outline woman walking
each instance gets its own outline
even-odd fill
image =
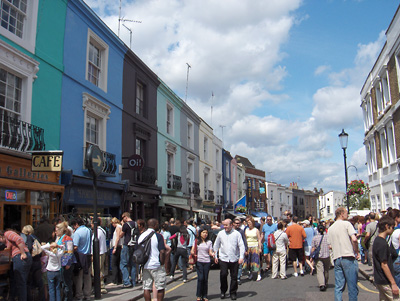
[[[260,258],[259,254],[261,250],[261,236],[259,230],[255,227],[255,223],[254,218],[250,216],[246,218],[248,226],[245,231],[246,241],[247,239],[248,250],[245,254],[245,260],[243,266],[243,271],[249,271],[249,279],[251,280],[253,276],[253,272],[257,272],[257,281],[261,281],[260,266]]]
[[[174,274],[177,262],[178,262],[179,258],[182,258],[183,281],[185,284],[187,281],[187,264],[188,258],[187,247],[190,239],[189,235],[185,226],[181,226],[179,230],[180,231],[176,233],[170,237],[171,240],[175,238],[177,238],[177,247],[174,254],[171,270],[171,274],[170,278],[172,279],[174,278]]]
[[[74,248],[73,241],[70,235],[71,235],[67,222],[63,222],[56,225],[55,229],[56,235],[56,242],[58,246],[62,246],[63,252],[61,259],[61,280],[63,284],[64,300],[69,301],[73,301],[73,269],[72,265],[77,262],[74,253]]]
[[[280,221],[277,226],[277,230],[274,234],[276,246],[276,250],[273,254],[272,261],[272,278],[277,279],[279,278],[277,274],[278,272],[278,265],[280,262],[280,277],[283,281],[283,279],[287,279],[286,272],[286,266],[287,248],[289,241],[287,235],[284,231],[284,222]]]
[[[112,278],[111,283],[115,285],[119,285],[122,281],[122,277],[121,272],[119,267],[120,263],[120,259],[122,247],[124,239],[124,237],[121,237],[122,230],[122,226],[121,223],[118,218],[114,217],[111,221],[113,227],[115,227],[111,243],[112,253],[111,265],[112,273]]]
[[[315,260],[317,272],[317,278],[319,285],[321,291],[325,291],[327,287],[329,278],[330,258],[329,248],[325,226],[321,225],[318,226],[318,234],[313,237],[311,244],[312,248],[311,253],[319,247],[320,247],[320,252],[319,250],[318,258]],[[312,257],[310,261],[313,261]]]
[[[196,269],[198,277],[197,286],[197,294],[196,292],[197,301],[208,301],[208,277],[211,264],[210,256],[214,258],[214,253],[212,247],[212,243],[208,236],[208,231],[206,227],[201,227],[199,231],[200,235],[198,239],[196,239],[192,247],[191,252],[191,256],[197,256]]]

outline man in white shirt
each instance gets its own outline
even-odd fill
[[[225,219],[223,223],[225,231],[220,231],[214,244],[214,251],[216,255],[215,262],[220,264],[221,299],[225,299],[228,287],[228,283],[227,279],[229,270],[231,278],[230,289],[230,296],[232,300],[236,300],[236,294],[238,287],[238,266],[243,263],[244,259],[245,248],[241,234],[237,231],[233,229],[233,224],[231,219]]]
[[[97,230],[99,243],[100,261],[100,269],[101,289],[101,293],[106,295],[107,291],[105,288],[104,278],[105,272],[105,267],[107,250],[106,239],[106,232],[101,226],[101,219],[99,216],[98,221],[98,226]],[[93,255],[93,248],[94,234],[92,234],[91,254]],[[93,232],[94,227],[93,221],[93,219],[91,222],[91,227]],[[92,273],[94,276],[94,267],[92,264]],[[92,256],[92,260],[93,262],[93,258]]]
[[[151,301],[151,292],[153,288],[153,282],[155,283],[155,287],[157,290],[157,300],[163,300],[164,298],[166,283],[166,274],[164,266],[165,252],[165,246],[164,239],[162,235],[158,233],[154,233],[154,234],[151,238],[151,249],[148,260],[144,266],[143,273],[143,281],[144,297],[145,301]],[[152,218],[147,222],[148,228],[146,231],[141,234],[138,240],[138,244],[139,244],[150,235],[155,232],[159,229],[159,225],[158,220]]]

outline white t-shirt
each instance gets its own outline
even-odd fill
[[[396,229],[391,236],[393,246],[396,250],[398,249],[400,244],[399,239],[400,233],[400,229]]]
[[[161,266],[160,260],[159,258],[160,252],[161,250],[165,250],[165,246],[164,239],[162,235],[158,233],[156,233],[152,236],[151,241],[151,249],[149,259],[144,266],[144,269],[150,269],[148,270],[156,269]],[[155,230],[150,228],[141,234],[138,240],[138,244],[139,244],[149,235]]]
[[[104,229],[100,227],[97,228],[98,232],[98,237],[99,243],[100,255],[107,253],[106,237],[106,233]],[[93,253],[93,247],[94,235],[92,235],[91,253],[92,255]]]
[[[336,220],[333,225],[328,228],[328,243],[332,246],[333,254],[333,259],[336,259],[340,257],[348,257],[352,256],[355,257],[351,239],[351,236],[357,234],[354,228],[350,222],[341,220]]]

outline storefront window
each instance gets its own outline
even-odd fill
[[[25,190],[15,189],[0,188],[0,201],[3,202],[7,202],[11,204],[14,202],[17,203],[24,203],[25,201]]]
[[[50,205],[51,195],[49,192],[37,191],[32,191],[30,192],[31,198],[31,205],[40,206],[42,207],[42,214],[49,216]]]

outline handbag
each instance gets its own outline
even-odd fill
[[[322,236],[319,244],[317,248],[315,248],[313,252],[310,254],[310,258],[312,258],[314,260],[318,260],[319,258],[320,249],[322,242],[322,241],[324,237],[325,236],[321,235]]]
[[[196,264],[197,260],[197,239],[195,239],[194,244],[194,253],[195,253],[194,255],[190,254],[188,262],[189,265],[193,265]]]

